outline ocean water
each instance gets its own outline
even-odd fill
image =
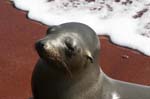
[[[119,45],[137,50],[141,52],[146,55],[150,56],[150,4],[150,0],[90,0],[39,0],[11,0],[17,8],[21,9],[25,11],[28,11],[28,17],[33,20],[37,21],[50,26],[53,25],[58,25],[67,22],[80,22],[88,25],[96,31],[97,35],[106,35],[110,37],[111,41],[118,45]]]

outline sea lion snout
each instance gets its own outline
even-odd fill
[[[35,47],[40,57],[46,59],[59,60],[60,58],[60,53],[57,47],[54,46],[56,45],[53,45],[50,41],[46,41],[43,40],[36,42]]]

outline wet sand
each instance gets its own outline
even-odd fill
[[[36,63],[38,56],[35,51],[34,46],[35,41],[44,36],[46,31],[48,27],[46,26],[33,21],[26,18],[26,12],[24,12],[14,8],[8,1],[4,0],[0,0],[0,99],[26,99],[31,96],[31,90],[30,81],[33,68]],[[125,48],[117,46],[111,43],[109,39],[108,38],[104,36],[100,36],[101,46],[100,64],[104,72],[113,78],[130,82],[132,82],[146,85],[150,85],[150,58],[130,49]]]

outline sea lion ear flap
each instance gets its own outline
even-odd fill
[[[54,26],[50,26],[47,31],[46,34],[47,35],[51,33],[53,30],[54,32],[57,27],[55,24]]]
[[[86,55],[87,59],[89,59],[92,64],[94,60],[93,57],[94,56],[92,56],[90,51],[86,50]]]

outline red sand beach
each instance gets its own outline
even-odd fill
[[[11,3],[5,0],[0,0],[0,99],[26,99],[31,96],[31,90],[30,81],[33,68],[38,58],[38,56],[35,51],[34,46],[35,41],[44,36],[46,31],[48,27],[46,26],[30,20],[26,18],[26,13],[22,11],[15,9],[11,4]],[[125,48],[117,46],[111,43],[107,37],[101,36],[100,37],[101,45],[100,64],[104,72],[113,78],[125,81],[137,83],[146,85],[150,85],[150,57],[146,56],[143,55],[135,51]]]

